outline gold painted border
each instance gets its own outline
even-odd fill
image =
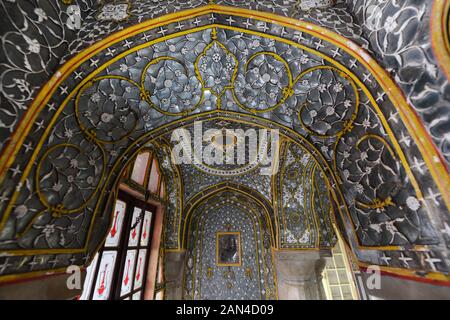
[[[382,272],[387,273],[386,276],[390,274],[394,277],[397,276],[404,277],[408,277],[412,281],[416,281],[421,282],[421,280],[425,280],[432,281],[436,282],[437,285],[446,286],[450,286],[450,275],[446,275],[442,273],[436,272],[429,272],[426,276],[422,277],[417,276],[416,271],[412,270],[386,266],[378,266]],[[359,268],[365,269],[371,266],[371,264],[363,262],[356,260]]]
[[[431,41],[434,52],[437,60],[448,79],[450,79],[450,0],[435,0],[434,2],[433,9],[430,22],[431,24]]]

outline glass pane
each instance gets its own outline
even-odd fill
[[[114,247],[118,246],[120,238],[123,223],[125,215],[126,205],[123,201],[117,200],[115,206],[114,212],[113,223],[111,229],[105,242],[105,246],[108,247]]]
[[[343,283],[349,283],[349,279],[348,279],[346,270],[345,269],[343,270],[338,270],[338,274],[341,285]]]
[[[127,294],[131,291],[132,281],[133,283],[134,268],[136,257],[136,250],[128,250],[126,256],[121,285],[121,289],[120,294],[122,296]]]
[[[90,295],[91,290],[96,269],[98,258],[98,253],[97,253],[91,263],[88,267],[86,271],[86,276],[83,289],[83,292],[80,298],[80,300],[88,300]]]
[[[329,282],[331,285],[335,285],[339,284],[338,278],[337,274],[335,270],[330,270],[328,273],[328,278]]]
[[[163,199],[164,199],[165,193],[165,188],[164,181],[161,181],[160,194],[160,198]]]
[[[93,295],[93,300],[107,300],[109,296],[111,288],[111,282],[114,270],[117,253],[116,251],[105,251],[103,253],[97,277],[95,288]]]
[[[342,300],[342,297],[341,292],[339,287],[331,287],[331,291],[333,299],[334,300]]]
[[[240,236],[240,232],[218,232],[216,236],[217,238],[216,258],[218,266],[237,266],[241,264]]]
[[[150,154],[148,152],[144,152],[144,153],[139,154],[136,158],[131,176],[131,179],[140,185],[143,185],[144,183],[145,176],[149,158]]]
[[[133,289],[137,289],[141,287],[143,282],[143,279],[144,275],[147,250],[146,249],[142,249],[140,250],[139,251],[137,265],[136,272],[135,281]]]
[[[135,207],[133,213],[129,238],[128,245],[130,247],[138,245],[140,228],[141,226],[141,221],[140,217],[142,210],[141,208]]]
[[[150,232],[152,217],[152,212],[146,211],[145,210],[144,221],[142,231],[142,237],[141,235],[140,245],[143,246],[147,246],[147,245],[149,241]]]
[[[345,267],[345,263],[342,255],[334,255],[335,263],[336,263],[336,267]]]
[[[140,291],[135,293],[132,295],[132,300],[140,300],[141,298],[141,293]]]
[[[344,296],[346,297],[350,297],[350,300],[352,296],[351,291],[350,285],[343,285],[341,288]]]
[[[153,193],[157,193],[158,189],[159,175],[158,162],[157,164],[156,158],[154,158],[152,164],[152,166],[149,181],[148,190]]]

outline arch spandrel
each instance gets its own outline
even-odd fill
[[[120,50],[106,56],[106,50],[98,53],[105,63],[91,56],[69,75],[68,68],[57,87],[52,82],[46,96],[39,98],[25,117],[25,124],[13,135],[13,142],[2,156],[3,182],[1,193],[6,201],[2,202],[1,245],[8,252],[30,256],[86,252],[87,242],[76,248],[67,248],[56,244],[35,248],[25,241],[26,250],[19,249],[17,235],[24,239],[28,236],[22,233],[33,218],[39,224],[41,218],[28,214],[26,201],[39,205],[49,221],[73,214],[67,210],[88,210],[93,217],[104,207],[98,200],[111,189],[120,167],[133,151],[165,130],[173,129],[182,116],[199,117],[218,108],[239,118],[253,113],[292,130],[310,144],[316,157],[323,157],[325,174],[332,177],[328,183],[338,198],[345,199],[349,210],[347,223],[351,222],[357,235],[355,250],[389,250],[395,253],[405,247],[430,245],[431,249],[443,240],[435,236],[435,224],[427,222],[435,206],[447,212],[443,202],[446,198],[445,181],[434,182],[426,167],[433,155],[423,150],[424,139],[414,140],[408,133],[411,123],[402,121],[408,113],[400,94],[384,91],[387,79],[375,72],[377,65],[366,70],[368,56],[352,44],[347,47],[326,35],[319,36],[323,29],[310,26],[310,31],[303,22],[296,28],[285,21],[279,23],[262,15],[261,20],[268,29],[263,33],[258,29],[262,24],[256,21],[246,29],[236,26],[248,19],[245,12],[232,12],[234,22],[226,22],[228,12],[224,8],[212,7],[219,23],[211,25],[208,15],[182,21],[186,26],[182,32],[174,27],[178,24],[167,25],[167,34],[162,37],[158,30],[145,30],[142,34],[111,44],[110,50]],[[99,190],[83,208],[69,208],[56,197],[36,191],[46,174],[39,168],[46,168],[47,150],[70,150],[70,141],[89,150],[103,150],[93,170],[100,172]],[[404,188],[376,191],[368,183],[361,193],[370,192],[356,202],[353,194],[340,190],[346,183],[356,190],[361,188],[347,178],[345,160],[337,158],[353,152],[364,153],[365,166],[374,167],[387,176],[393,172],[403,177]],[[186,105],[198,107],[190,113],[170,110],[168,99],[156,93],[169,84],[158,80],[157,73],[162,64],[172,67],[186,82],[179,85],[191,84],[204,95],[200,101],[186,101]],[[367,243],[363,230],[371,229],[371,221],[357,222],[359,210],[384,214],[386,220],[395,233],[395,219],[408,219],[412,214],[414,227],[405,240],[382,238]],[[280,74],[269,75],[270,80],[276,79],[277,91],[261,86],[251,89],[254,95],[245,94],[247,72],[257,64],[260,69],[274,63]],[[227,56],[231,58],[232,77],[208,85],[208,63],[223,63],[226,69]],[[195,58],[177,51],[176,44],[193,41],[194,37],[199,49]],[[427,200],[423,192],[436,192],[439,186],[444,197]],[[126,101],[128,109],[107,112],[119,101]],[[324,99],[333,102],[343,99],[337,109],[318,103]],[[269,90],[266,104],[256,101],[264,90]],[[433,178],[442,168],[442,162],[431,169]],[[239,37],[247,51],[242,52],[234,40]],[[37,143],[31,135],[44,133],[43,138]],[[118,136],[110,133],[112,128],[122,128]],[[375,253],[370,263],[382,264]],[[268,80],[266,75],[255,73],[260,81]],[[442,258],[437,271],[447,269]],[[173,95],[174,102],[178,108],[182,99]],[[325,90],[319,88],[320,79],[325,79]],[[205,72],[199,68],[204,59],[206,66]],[[292,52],[305,57],[301,62]],[[402,139],[408,142],[406,147],[398,142]],[[30,141],[33,145],[32,150],[26,147]],[[444,221],[448,218],[443,215],[437,219]],[[184,66],[177,60],[185,58]],[[420,268],[431,269],[423,263]],[[94,95],[97,88],[102,94]],[[239,61],[249,61],[248,66]],[[19,142],[25,142],[22,149]],[[383,159],[377,163],[374,158]]]
[[[287,139],[281,145],[280,168],[278,173],[273,176],[273,192],[276,199],[274,203],[279,228],[279,248],[284,250],[313,249],[325,249],[334,247],[337,240],[333,226],[335,215],[332,206],[332,199],[329,194],[329,189],[326,183],[326,179],[316,159],[304,148]]]

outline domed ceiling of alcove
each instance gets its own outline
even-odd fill
[[[424,27],[430,18],[432,6],[426,1],[379,2],[369,0],[337,1],[212,1],[229,9],[211,9],[155,26],[129,37],[119,38],[79,63],[70,71],[55,72],[65,62],[113,33],[153,18],[188,9],[200,9],[211,1],[104,1],[100,4],[88,0],[72,1],[81,7],[82,18],[79,30],[67,24],[68,6],[57,0],[25,1],[3,1],[0,8],[8,19],[2,29],[4,40],[2,44],[0,130],[2,152],[9,156],[11,133],[24,131],[28,134],[17,148],[17,155],[9,160],[0,188],[0,209],[2,220],[0,231],[0,249],[13,255],[0,258],[0,273],[4,275],[54,269],[74,263],[84,264],[108,227],[109,215],[96,215],[107,207],[101,196],[112,191],[114,179],[134,153],[146,143],[179,127],[181,121],[207,120],[216,113],[229,121],[245,119],[264,127],[279,127],[285,136],[301,144],[323,170],[324,184],[319,190],[335,190],[328,196],[335,203],[333,211],[359,260],[368,263],[427,272],[448,272],[447,254],[449,217],[442,189],[427,167],[422,150],[404,122],[391,96],[363,63],[369,54],[391,73],[448,164],[448,84],[431,51],[429,30]],[[185,167],[175,168],[166,161],[167,175],[173,182],[169,187],[172,195],[168,221],[176,226],[180,221],[185,203],[203,188],[226,181],[246,186],[273,202],[270,181],[250,171],[227,177],[205,173],[205,168]],[[231,10],[239,7],[294,18],[329,29],[359,45],[364,51],[360,60],[336,44],[334,40]],[[43,110],[33,118],[28,113],[42,85],[54,75],[62,81],[44,103],[34,103]],[[173,240],[167,239],[167,249],[178,248],[177,234]],[[88,230],[94,224],[99,232],[90,239]],[[56,161],[63,153],[71,166]],[[28,131],[22,128],[27,121],[31,121]],[[53,170],[64,172],[61,176],[52,174]],[[324,247],[334,242],[331,236]],[[334,234],[328,226],[325,234]]]

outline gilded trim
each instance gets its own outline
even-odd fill
[[[432,14],[431,19],[431,40],[433,49],[437,59],[442,69],[446,75],[449,80],[450,78],[450,0],[435,0],[434,2]]]

